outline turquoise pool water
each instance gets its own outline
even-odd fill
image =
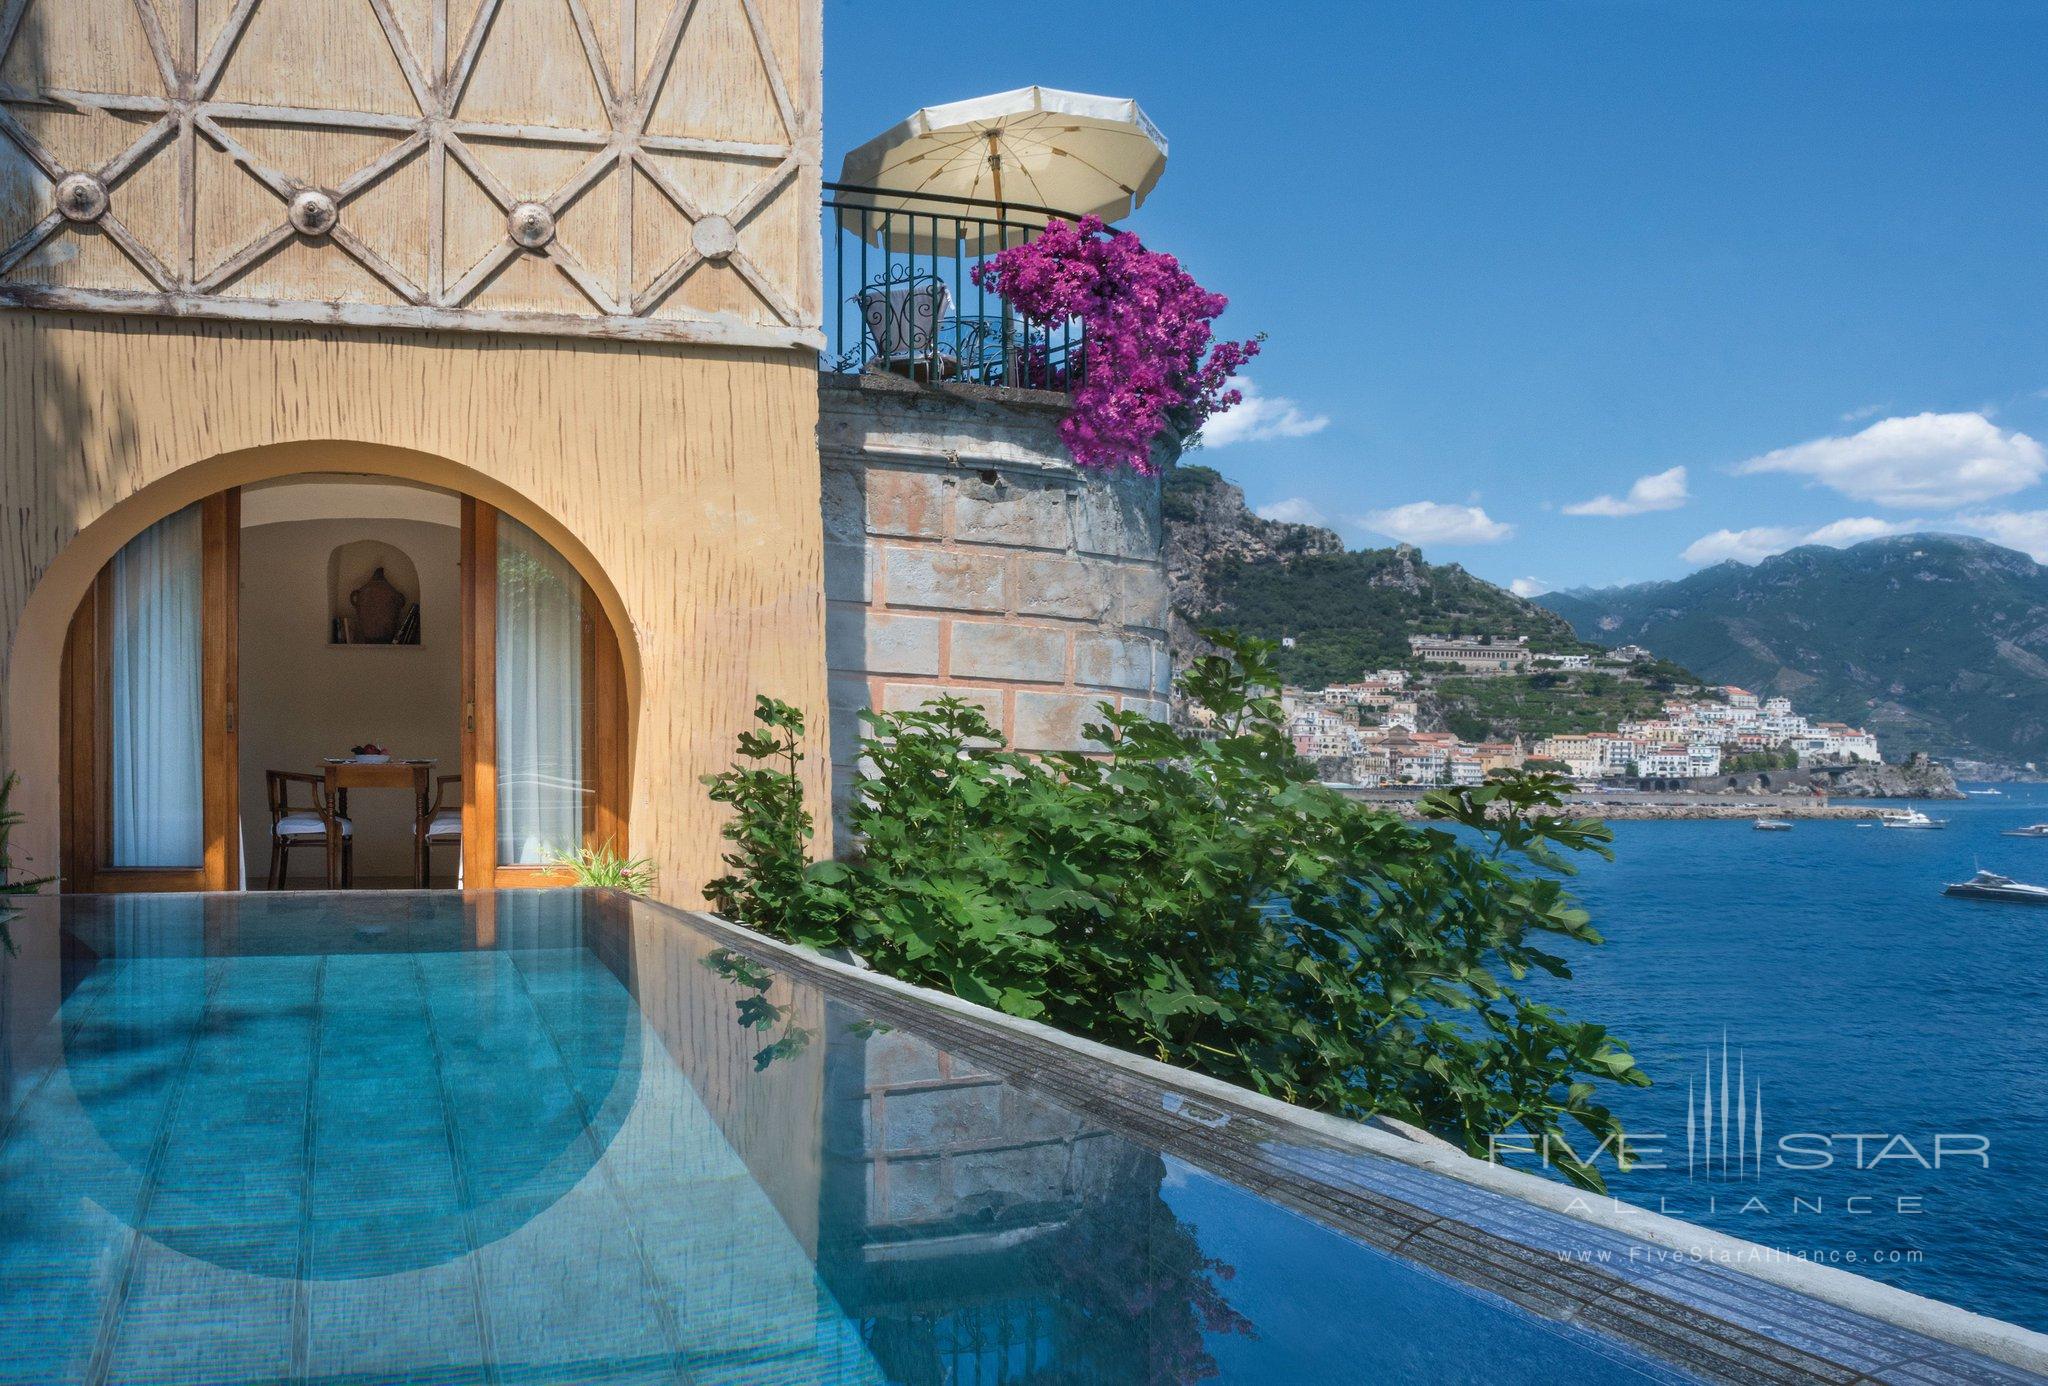
[[[717,945],[678,917],[602,895],[526,891],[509,895],[167,897],[34,903],[12,922],[0,994],[0,1381],[865,1382],[1618,1382],[1673,1378],[1615,1345],[1553,1325],[1376,1251],[1041,1098],[819,990],[712,966]],[[775,1006],[761,1029],[738,1023],[747,997]]]

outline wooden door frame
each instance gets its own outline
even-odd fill
[[[461,501],[461,593],[462,615],[461,656],[463,830],[462,835],[463,883],[466,889],[487,889],[496,886],[497,788],[495,748],[496,674],[496,509],[464,494]]]
[[[462,498],[462,621],[461,664],[464,887],[470,890],[566,886],[575,883],[571,873],[558,868],[498,864],[497,859],[496,667],[498,510],[466,494]],[[582,730],[586,776],[593,790],[584,815],[584,845],[612,844],[621,854],[627,853],[627,702],[622,655],[614,629],[586,580],[582,583],[584,722]]]
[[[111,654],[107,631],[111,616],[111,562],[101,570],[74,615],[64,643],[59,714],[61,890],[94,893],[233,890],[239,887],[242,848],[239,803],[239,672],[240,490],[234,487],[198,501],[201,508],[201,660],[203,852],[197,868],[118,868],[107,865],[109,823],[110,725],[102,710],[107,693]]]

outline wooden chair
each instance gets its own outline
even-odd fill
[[[416,833],[420,846],[419,852],[422,869],[421,887],[431,884],[431,849],[436,846],[455,846],[459,862],[463,831],[463,814],[460,789],[462,777],[458,775],[436,777],[436,792],[434,802],[416,822]]]
[[[327,801],[323,775],[273,770],[266,772],[267,794],[272,823],[269,889],[283,890],[288,874],[289,851],[294,845],[316,847],[325,862],[328,822],[336,822],[342,837],[342,888],[353,885],[352,824],[349,819],[333,815]],[[310,803],[302,807],[292,803],[294,785],[308,786]],[[329,870],[325,884],[332,890],[337,884]]]

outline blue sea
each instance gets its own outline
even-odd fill
[[[2038,1329],[2048,1329],[2048,908],[1945,899],[1941,887],[1982,867],[2048,885],[2048,842],[2003,837],[2004,830],[2048,819],[2048,785],[2003,785],[2001,795],[1921,808],[1949,822],[1945,831],[1896,831],[1844,822],[1800,821],[1791,833],[1757,833],[1749,822],[1619,822],[1614,862],[1587,861],[1574,886],[1607,943],[1568,950],[1576,977],[1537,989],[1572,1015],[1608,1024],[1656,1082],[1648,1091],[1603,1087],[1604,1096],[1647,1147],[1641,1168],[1608,1176],[1616,1197]]]

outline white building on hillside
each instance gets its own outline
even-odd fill
[[[1795,739],[1792,744],[1799,753],[1801,760],[1878,762],[1881,758],[1875,736],[1865,730],[1852,728],[1837,721],[1814,724],[1808,733]]]
[[[1637,759],[1638,773],[1642,778],[1661,779],[1689,778],[1693,774],[1691,748],[1682,743],[1663,743],[1647,747]]]
[[[1472,640],[1438,636],[1410,636],[1409,640],[1413,657],[1424,662],[1450,664],[1470,672],[1491,673],[1516,672],[1529,666],[1532,658],[1525,637],[1491,640]]]

